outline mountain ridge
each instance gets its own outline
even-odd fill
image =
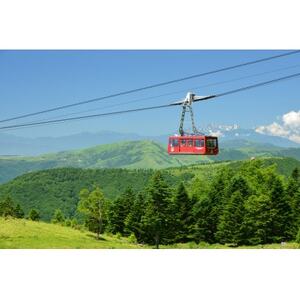
[[[222,143],[219,155],[215,156],[200,156],[190,155],[169,156],[164,145],[148,140],[143,141],[126,141],[113,144],[105,144],[78,150],[66,151],[38,156],[26,157],[0,157],[0,183],[6,182],[18,176],[28,172],[40,170],[66,167],[81,168],[116,168],[139,169],[158,169],[183,166],[208,162],[232,160],[241,160],[248,159],[252,157],[293,157],[300,160],[300,148],[282,148],[265,144],[259,144],[252,142],[240,140],[238,144],[228,142],[228,148],[222,148]]]
[[[55,137],[48,137],[26,138],[4,133],[0,133],[0,155],[9,155],[34,156],[62,151],[67,151],[86,148],[104,144],[108,144],[125,141],[131,141],[150,140],[164,144],[166,144],[168,140],[168,135],[166,134],[155,136],[141,135],[134,133],[123,133],[111,131],[102,131],[94,133],[88,132],[84,132],[65,136]],[[253,129],[243,129],[236,126],[210,126],[200,130],[212,134],[216,134],[219,136],[220,142],[233,142],[235,140],[241,139],[255,142],[272,144],[281,147],[299,147],[300,145],[293,142],[285,138],[265,135],[258,133]]]

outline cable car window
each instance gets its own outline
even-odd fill
[[[186,146],[186,140],[184,139],[182,140],[181,141],[181,146]]]
[[[202,140],[199,139],[195,140],[195,147],[204,147],[204,141],[205,140],[201,139]]]
[[[170,143],[172,147],[177,147],[179,144],[178,139],[171,139]]]
[[[189,147],[193,147],[193,140],[188,140],[188,145]]]
[[[217,146],[217,140],[215,139],[207,139],[206,144],[208,149],[209,148],[216,148]]]

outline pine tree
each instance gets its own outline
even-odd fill
[[[243,220],[245,212],[244,203],[244,199],[240,191],[235,191],[231,196],[225,207],[223,215],[220,218],[220,222],[218,225],[218,230],[216,234],[216,238],[217,238],[219,242],[223,244],[228,243],[235,245],[239,245],[243,243],[244,239]]]
[[[215,225],[216,224],[215,215],[212,213],[213,211],[211,200],[207,198],[204,198],[199,201],[195,203],[192,213],[193,213],[194,224],[192,226],[192,235],[193,239],[198,243],[204,241],[204,242],[213,243],[214,241],[214,236],[216,232]]]
[[[241,195],[243,198],[247,198],[250,194],[250,189],[248,184],[247,181],[244,176],[238,174],[237,176],[233,177],[227,187],[226,192],[226,197],[229,199],[233,193],[238,191]]]
[[[138,242],[142,242],[143,229],[142,222],[142,218],[144,214],[145,206],[145,197],[142,193],[138,193],[136,197],[135,198],[130,211],[125,220],[125,229],[124,229],[127,234],[129,234],[133,233],[135,236]]]
[[[80,200],[78,204],[78,211],[84,214],[86,219],[86,224],[89,229],[97,234],[97,238],[99,239],[102,232],[103,234],[106,210],[106,200],[102,191],[98,186],[92,191],[90,193],[88,189],[83,189],[80,193]]]
[[[108,224],[109,231],[115,234],[119,232],[123,235],[125,232],[124,233],[125,226],[125,222],[126,218],[130,212],[131,209],[134,201],[135,196],[133,191],[131,187],[130,187],[126,189],[124,193],[117,197],[114,202],[112,202],[109,208],[109,226]]]
[[[297,168],[295,168],[292,173],[288,180],[286,191],[286,195],[288,196],[292,204],[292,201],[300,187],[299,174],[299,172]]]
[[[300,225],[300,182],[299,177],[300,177],[298,168],[295,168],[292,172],[287,184],[286,191],[287,202],[288,202],[292,210],[291,219],[292,217],[292,236],[295,237],[298,231],[298,229]]]
[[[193,223],[193,215],[192,211],[194,203],[193,202],[194,198],[190,198],[187,192],[183,183],[180,183],[176,191],[173,202],[173,208],[174,212],[173,214],[175,219],[174,222],[174,226],[175,242],[181,242],[183,243],[189,241],[191,238],[191,227]]]
[[[292,210],[290,205],[287,199],[282,181],[278,175],[274,174],[269,183],[269,187],[270,191],[269,195],[271,202],[271,208],[273,211],[274,216],[272,221],[270,225],[271,231],[271,238],[273,242],[277,242],[289,240],[293,235],[293,225]]]
[[[8,217],[9,216],[14,217],[15,215],[15,209],[14,204],[12,199],[8,194],[8,197],[7,195],[1,203],[0,201],[0,215],[4,217]]]
[[[270,227],[270,225],[275,216],[275,212],[272,208],[272,205],[270,197],[266,195],[253,195],[248,198],[245,204],[246,211],[244,219],[246,234],[245,243],[253,245],[260,244],[264,244],[272,242],[272,230]]]
[[[291,176],[293,179],[299,183],[300,177],[300,172],[298,168],[297,167],[293,169]]]
[[[195,206],[194,213],[195,218],[194,235],[198,241],[199,240],[205,239],[203,240],[209,243],[216,243],[215,233],[216,234],[220,216],[224,206],[225,200],[225,194],[229,179],[232,175],[230,170],[226,169],[222,169],[215,177],[212,181],[210,185],[209,191],[207,196],[202,196],[203,200]]]
[[[170,190],[167,184],[162,176],[161,172],[157,171],[153,176],[150,181],[149,185],[147,189],[147,198],[146,202],[145,213],[142,219],[143,227],[146,234],[145,238],[149,237],[150,238],[149,242],[155,244],[157,249],[161,243],[166,243],[170,241],[171,221],[172,216],[171,213],[171,195]]]
[[[293,199],[292,206],[292,210],[294,226],[294,232],[296,231],[297,234],[297,231],[300,227],[300,187],[295,194]]]
[[[38,221],[40,220],[40,216],[39,212],[35,209],[31,209],[29,213],[28,218],[29,219],[33,221]]]
[[[24,218],[24,214],[25,216],[24,212],[19,204],[17,204],[14,210],[14,216],[17,218]]]

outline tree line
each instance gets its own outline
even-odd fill
[[[23,210],[20,205],[21,204],[15,204],[11,196],[7,195],[1,202],[0,200],[0,216],[5,218],[10,217],[21,219],[26,217],[28,219],[34,221],[38,221],[40,220],[40,216],[39,212],[35,209],[34,208],[30,210],[27,216],[25,216],[25,214]]]
[[[224,167],[212,180],[196,179],[188,187],[181,183],[176,187],[169,186],[163,176],[159,171],[154,174],[143,191],[135,193],[130,187],[113,201],[106,200],[99,186],[91,191],[85,189],[81,191],[78,210],[85,215],[86,225],[99,236],[104,231],[125,236],[131,236],[139,243],[153,244],[158,248],[160,244],[184,243],[193,241],[197,243],[201,242],[227,244],[234,246],[245,245],[252,245],[290,241],[300,237],[300,177],[299,170],[295,168],[289,178],[286,180],[276,172],[276,166],[263,167],[260,161],[244,163],[240,169],[236,170]]]
[[[213,178],[197,177],[188,183],[181,183],[174,187],[166,179],[161,172],[157,171],[152,176],[143,190],[135,191],[130,185],[123,193],[112,200],[106,198],[100,187],[96,186],[92,189],[81,189],[77,210],[80,218],[65,218],[61,210],[56,210],[53,215],[52,222],[74,227],[83,222],[85,227],[96,233],[98,238],[105,232],[129,237],[133,242],[150,244],[158,248],[162,244],[197,242],[228,244],[234,246],[273,243],[295,240],[300,241],[300,172],[296,167],[287,179],[277,174],[275,166],[264,167],[258,159],[257,161],[246,162],[238,169],[223,167]],[[9,215],[19,218],[24,216],[20,205],[14,205],[9,197],[0,203],[0,215],[5,216]],[[32,219],[32,211],[27,218]]]

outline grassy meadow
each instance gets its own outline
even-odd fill
[[[4,218],[0,218],[0,249],[151,249],[153,247],[131,243],[127,238],[110,235],[102,235],[100,240],[96,240],[96,235],[88,231],[75,229],[59,225],[42,222],[36,222],[23,219]],[[243,246],[235,248],[218,244],[212,244],[202,243],[198,244],[191,242],[192,243],[165,245],[161,245],[161,249],[300,249],[300,244],[296,243],[274,244],[251,246]]]
[[[0,249],[95,249],[99,248],[104,249],[119,249],[140,248],[142,247],[131,243],[124,237],[119,238],[102,234],[101,240],[97,240],[95,234],[87,231],[83,231],[64,226],[40,222],[36,222],[23,219],[0,218]]]

